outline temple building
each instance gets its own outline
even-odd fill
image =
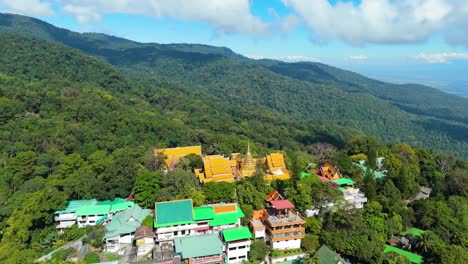
[[[323,164],[314,170],[313,173],[317,174],[321,180],[326,181],[338,180],[342,177],[340,173],[338,168],[329,162],[328,161]]]
[[[240,153],[233,153],[232,155],[232,159],[237,161],[238,171],[239,171],[239,175],[241,178],[254,176],[256,172],[257,171],[256,166],[258,162],[258,159],[254,159],[250,151],[250,144],[248,144],[247,150],[245,155],[242,159]]]
[[[190,154],[194,154],[200,156],[201,158],[202,154],[202,151],[201,146],[189,146],[187,147],[166,148],[160,149],[155,149],[154,152],[155,159],[162,155],[166,157],[163,168],[171,170],[175,168],[178,164],[181,159],[186,156]]]
[[[266,173],[265,178],[267,181],[278,180],[286,180],[290,179],[291,176],[288,170],[287,170],[283,155],[282,153],[272,153],[266,156],[267,175]]]
[[[203,157],[203,169],[195,169],[195,175],[199,178],[200,183],[215,182],[232,182],[239,178],[239,174],[236,160],[230,160],[230,159],[220,155],[211,155]]]

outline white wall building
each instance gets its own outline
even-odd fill
[[[222,231],[223,242],[223,246],[226,253],[226,258],[229,264],[234,263],[240,263],[244,261],[248,260],[248,254],[250,250],[251,240],[252,235],[247,227],[238,227],[240,228],[228,229]]]

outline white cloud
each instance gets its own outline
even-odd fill
[[[118,13],[123,13],[156,17],[167,17],[180,20],[197,21],[208,23],[215,26],[217,33],[236,33],[259,34],[266,33],[269,29],[271,25],[263,21],[250,12],[250,0],[193,0],[189,1],[181,0],[115,0],[111,1],[105,0],[60,0],[63,4],[63,10],[74,17],[81,23],[93,23],[99,21],[103,14]]]
[[[246,57],[257,60],[261,59],[265,59],[278,60],[286,62],[298,62],[302,61],[313,62],[318,62],[322,60],[320,58],[303,56],[301,55],[297,55],[277,56],[272,56],[252,55],[245,55]]]
[[[0,0],[0,8],[1,8],[8,12],[17,13],[25,15],[33,16],[37,17],[46,16],[50,16],[55,15],[50,3],[46,1],[34,0]]]
[[[364,55],[353,55],[348,57],[350,58],[348,59],[355,60],[367,60],[368,58],[368,56]]]
[[[448,63],[453,60],[468,60],[468,53],[458,53],[455,52],[451,53],[437,53],[429,54],[421,53],[415,57],[418,59],[423,60],[429,63]]]
[[[323,40],[334,39],[341,39],[354,45],[359,45],[367,43],[412,43],[422,41],[438,33],[444,33],[449,41],[451,36],[452,42],[461,43],[468,45],[467,29],[468,25],[468,4],[466,0],[363,0],[358,4],[348,1],[339,0],[336,4],[332,4],[327,0],[282,0],[285,5],[293,10],[303,20],[310,30],[313,39]],[[460,32],[463,37],[460,41]]]

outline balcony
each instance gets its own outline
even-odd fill
[[[304,219],[300,214],[295,212],[291,210],[285,215],[276,215],[274,211],[270,212],[271,211],[268,212],[269,216],[268,215],[267,221],[269,225],[273,227],[285,225],[301,224],[305,224],[305,220]]]

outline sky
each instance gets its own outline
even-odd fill
[[[468,96],[468,0],[0,0],[0,11],[26,15],[38,18],[57,26],[80,32],[100,32],[143,42],[170,43],[198,43],[227,47],[238,53],[253,58],[268,58],[286,61],[316,61],[354,71],[377,79],[399,83],[412,82],[426,84],[452,92],[465,92]]]

